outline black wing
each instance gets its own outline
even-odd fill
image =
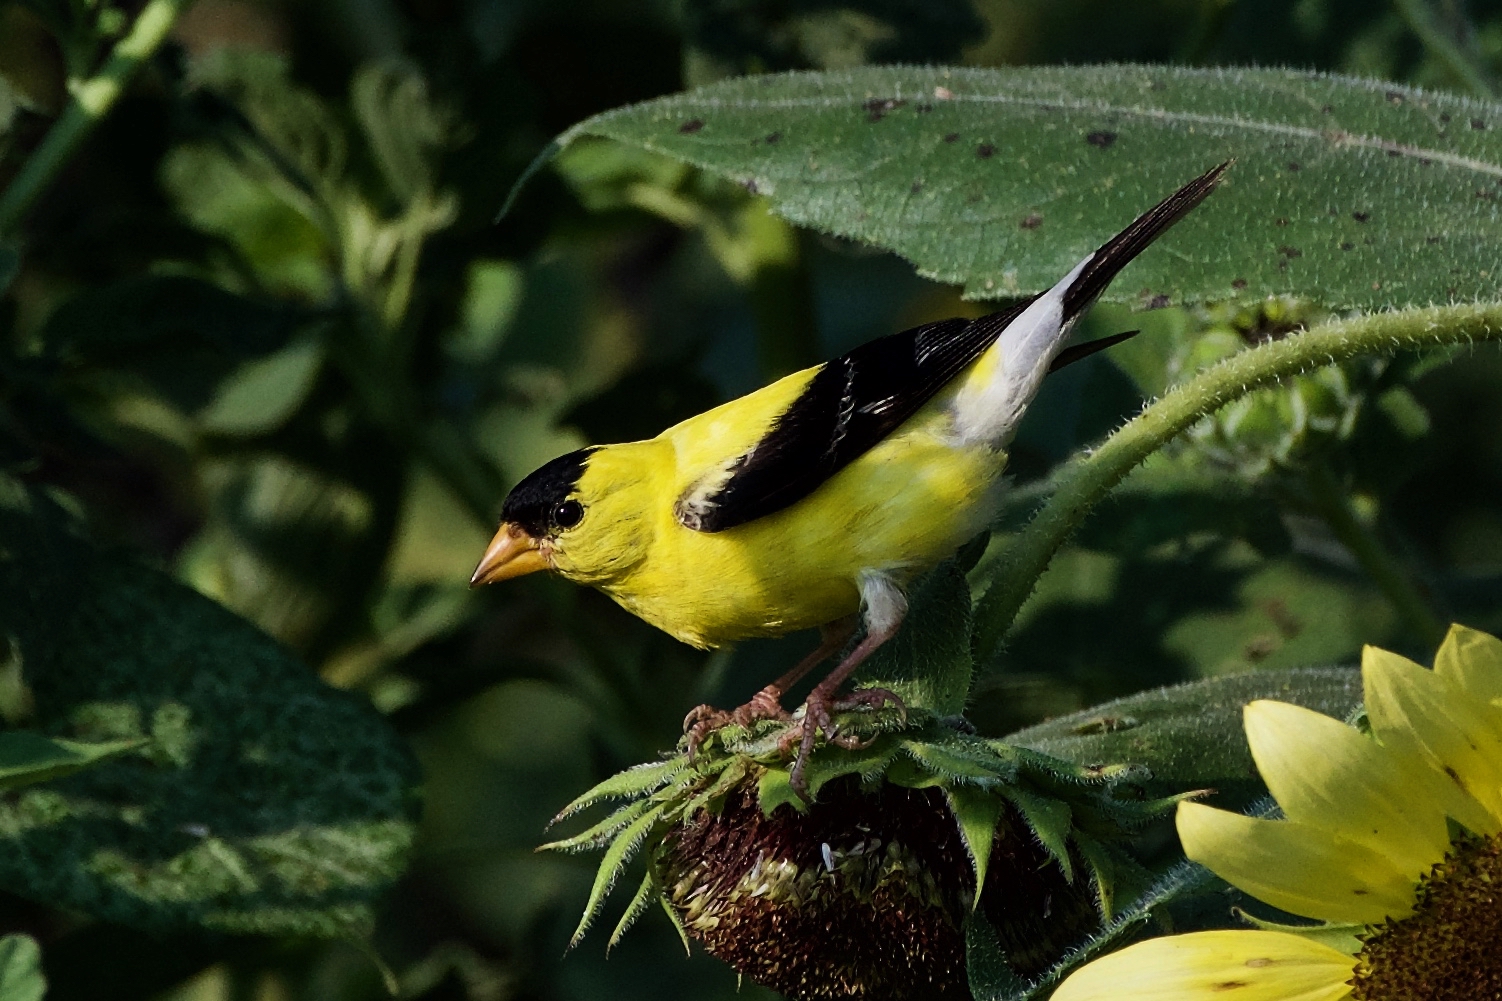
[[[799,397],[751,450],[734,462],[725,481],[708,496],[691,487],[678,502],[674,514],[685,527],[704,532],[723,531],[786,508],[806,496],[905,422],[982,352],[1032,300],[1027,300],[979,319],[949,318],[875,340],[823,365]]]

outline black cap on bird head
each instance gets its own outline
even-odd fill
[[[502,505],[502,522],[472,577],[471,587],[494,582],[549,568],[544,542],[579,523],[584,513],[582,505],[570,496],[576,491],[590,453],[596,449],[591,446],[557,457],[532,472],[512,489]]]

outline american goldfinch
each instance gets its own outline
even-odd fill
[[[989,526],[998,510],[1008,445],[1048,371],[1131,335],[1124,334],[1065,349],[1072,327],[1121,269],[1210,193],[1228,166],[1226,162],[1185,185],[1088,256],[1046,292],[979,319],[951,318],[874,340],[833,361],[794,374],[676,425],[650,440],[590,447],[554,459],[524,478],[504,500],[501,524],[471,579],[475,586],[545,569],[600,589],[630,611],[686,643],[702,648],[818,627],[823,639],[815,651],[733,713],[700,706],[685,720],[691,751],[712,728],[770,718],[791,719],[779,700],[804,674],[839,651],[863,623],[865,635],[814,690],[784,738],[784,748],[799,747],[793,768],[794,787],[803,790],[803,763],[821,731],[831,741],[854,746],[834,725],[831,714],[859,707],[903,706],[893,693],[873,688],[838,697],[839,685],[899,628],[907,609],[903,588]]]

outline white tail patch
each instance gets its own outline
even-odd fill
[[[977,360],[954,399],[952,409],[956,438],[961,446],[984,444],[999,449],[1010,442],[1058,352],[1062,349],[1078,316],[1064,316],[1064,295],[1095,255],[1085,257],[1058,283],[1035,300],[1003,330],[993,345]]]

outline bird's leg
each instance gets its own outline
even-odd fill
[[[786,720],[790,716],[781,704],[781,697],[815,667],[837,653],[854,633],[857,621],[856,616],[848,616],[820,628],[821,638],[818,647],[787,672],[758,692],[745,704],[732,711],[720,710],[706,704],[695,707],[685,718],[684,729],[688,737],[688,753],[691,761],[704,738],[716,729],[731,724],[749,728],[756,721],[766,719]]]
[[[838,688],[871,654],[896,634],[907,611],[906,601],[899,589],[886,577],[873,574],[862,578],[862,592],[866,607],[866,635],[850,654],[814,688],[804,703],[804,717],[799,725],[789,729],[780,740],[781,750],[789,750],[796,743],[798,748],[790,774],[790,784],[798,796],[811,803],[803,770],[818,733],[822,732],[830,742],[849,749],[857,749],[869,743],[851,735],[840,735],[831,714],[858,708],[880,709],[892,703],[906,721],[906,706],[894,692],[879,687],[858,690],[843,698],[835,698]]]

